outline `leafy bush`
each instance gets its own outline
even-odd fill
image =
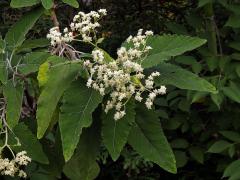
[[[106,44],[112,39],[105,35],[106,30],[114,33],[114,29],[98,30],[98,19],[107,24],[110,17],[104,18],[105,11],[101,10],[86,14],[82,12],[73,18],[73,24],[56,14],[58,6],[51,0],[12,0],[10,4],[13,8],[28,7],[27,11],[12,27],[3,30],[0,47],[1,112],[1,173],[6,178],[10,175],[23,177],[27,174],[30,179],[96,179],[117,179],[126,178],[139,179],[143,170],[145,179],[170,178],[179,177],[183,179],[216,179],[222,176],[231,179],[239,179],[239,145],[240,140],[239,127],[239,111],[237,106],[240,101],[239,86],[239,28],[238,16],[239,2],[226,1],[216,2],[200,0],[197,7],[182,0],[183,7],[189,5],[191,9],[185,9],[180,18],[165,18],[159,32],[171,32],[175,34],[162,34],[153,36],[151,31],[139,30],[137,35],[116,44],[121,45],[117,50]],[[51,18],[54,28],[44,24],[37,27],[50,29],[47,40],[45,32],[39,36],[30,38],[29,33],[41,22],[49,22]],[[66,3],[75,8],[79,6],[77,0],[65,0],[57,2],[61,4]],[[69,23],[71,28],[62,28]],[[167,7],[173,6],[170,2]]]

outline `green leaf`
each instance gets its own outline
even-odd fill
[[[71,158],[78,143],[83,128],[91,126],[92,121],[92,114],[102,100],[102,96],[96,91],[90,88],[90,89],[86,87],[86,83],[82,80],[79,80],[72,83],[70,87],[65,92],[63,97],[60,116],[59,123],[62,141],[63,152],[65,160],[67,161]]]
[[[238,168],[238,171],[233,174],[232,175],[228,180],[239,180],[240,178],[240,172]]]
[[[16,127],[15,125],[14,132],[15,134],[19,139],[21,146],[14,146],[16,150],[20,151],[21,150],[26,150],[28,155],[35,161],[45,164],[48,164],[48,160],[46,156],[43,151],[41,144],[24,123],[19,123]]]
[[[240,28],[240,24],[239,19],[240,19],[240,15],[234,14],[232,14],[227,21],[225,25],[226,26],[228,26],[234,28]]]
[[[17,48],[17,52],[20,52],[25,51],[30,49],[41,48],[45,47],[49,45],[49,40],[44,38],[39,38],[41,39],[32,39],[24,41],[24,42],[21,46]]]
[[[230,98],[230,99],[239,103],[240,103],[240,87],[236,84],[234,82],[230,82],[230,86],[226,87],[223,87],[222,89],[224,94]]]
[[[202,7],[208,4],[213,2],[213,0],[199,0],[198,3],[198,8]]]
[[[236,132],[232,131],[220,131],[220,135],[221,134],[228,139],[234,142],[236,142],[240,143],[240,134]]]
[[[192,158],[196,160],[198,162],[202,164],[203,164],[204,160],[204,153],[202,149],[198,147],[191,147],[189,150],[189,152]]]
[[[62,0],[63,2],[75,8],[78,8],[79,6],[79,4],[77,0]]]
[[[229,177],[233,175],[238,172],[239,172],[240,168],[240,160],[236,160],[234,161],[229,165],[227,167],[224,171],[223,177]]]
[[[219,109],[220,109],[222,103],[224,98],[224,95],[223,94],[219,92],[220,93],[214,94],[209,95],[211,96],[211,98],[215,104],[216,104]]]
[[[148,56],[144,59],[142,64],[144,68],[147,68],[155,66],[164,61],[168,60],[172,57],[182,54],[186,52],[194,49],[206,43],[206,40],[195,37],[192,37],[180,35],[165,35],[161,36],[157,36],[149,37],[147,41],[147,45],[152,47],[154,49],[150,50],[150,51]]]
[[[7,64],[4,58],[4,54],[0,54],[0,80],[2,84],[6,84],[7,83],[8,75]]]
[[[181,34],[186,35],[188,33],[186,27],[184,25],[173,22],[168,22],[164,24],[166,25],[166,26],[172,33],[177,34]]]
[[[22,107],[23,91],[23,86],[19,84],[15,85],[14,85],[12,81],[8,81],[6,85],[3,86],[3,93],[7,103],[6,112],[6,118],[8,125],[11,129],[15,127],[18,123],[20,116]]]
[[[10,6],[14,8],[18,8],[32,6],[39,3],[41,1],[39,0],[11,0],[11,2]]]
[[[71,63],[65,63],[67,64],[62,63],[54,66],[50,68],[47,81],[43,88],[43,89],[38,100],[37,116],[38,130],[37,136],[38,138],[42,138],[49,125],[50,121],[51,123],[51,118],[60,99],[64,92],[66,90],[77,75],[81,68],[81,64]]]
[[[157,85],[172,85],[177,87],[181,89],[185,89],[192,90],[208,92],[216,93],[217,92],[215,87],[207,81],[204,79],[178,66],[167,63],[162,63],[158,65],[156,69],[157,70],[162,74],[154,80]]]
[[[228,46],[238,51],[240,51],[240,43],[237,41],[232,41],[234,42],[230,42]]]
[[[185,152],[177,150],[173,152],[175,153],[174,154],[176,158],[176,164],[178,168],[184,167],[187,163],[188,162],[188,158]]]
[[[25,40],[25,36],[28,32],[33,26],[43,13],[43,9],[41,8],[37,8],[39,9],[35,9],[30,12],[26,14],[16,23],[10,28],[5,37],[5,40],[7,44],[8,48],[13,49],[20,46],[23,42]]]
[[[128,142],[133,148],[133,149],[146,159],[147,159],[157,164],[161,167],[167,171],[172,173],[176,173],[177,169],[176,168],[176,162],[174,156],[174,155],[168,142],[164,134],[157,116],[154,112],[155,111],[150,111],[146,110],[144,106],[138,106],[136,113],[136,122],[135,126],[131,129],[129,136]]]
[[[91,180],[95,179],[100,171],[100,169],[98,165],[95,160],[98,154],[98,153],[100,146],[100,141],[101,137],[100,132],[100,121],[99,123],[97,119],[93,123],[93,124],[90,128],[84,129],[80,139],[76,153],[66,164],[64,167],[63,171],[68,178],[72,180]]]
[[[26,54],[23,59],[21,63],[18,68],[19,71],[23,74],[27,74],[37,72],[41,64],[42,64],[47,60],[50,55],[49,53],[43,52],[34,52]]]
[[[208,149],[209,154],[210,153],[220,153],[230,147],[232,144],[224,140],[220,140],[216,142]]]
[[[42,4],[45,9],[50,9],[53,5],[53,0],[41,0]]]
[[[131,128],[133,121],[134,123],[135,117],[135,106],[134,101],[131,101],[127,103],[126,108],[126,115],[121,119],[117,121],[113,119],[114,115],[114,111],[110,111],[106,115],[105,112],[102,118],[103,122],[102,129],[102,134],[103,142],[111,156],[114,161],[116,161],[120,155],[121,152],[127,141]]]

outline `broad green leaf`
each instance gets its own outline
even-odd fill
[[[209,154],[210,153],[220,153],[230,147],[232,144],[224,140],[220,140],[216,142],[208,149]]]
[[[23,86],[19,84],[14,85],[12,81],[10,81],[12,80],[8,81],[6,85],[3,86],[3,93],[7,103],[6,112],[6,117],[8,125],[10,128],[14,128],[18,123],[20,116],[22,108],[23,90]]]
[[[228,26],[234,28],[240,28],[240,24],[239,19],[240,19],[240,15],[234,14],[232,14],[227,21],[225,25],[226,26]]]
[[[239,180],[240,178],[240,171],[239,170],[240,168],[238,168],[238,171],[232,174],[228,180]]]
[[[240,51],[240,43],[237,41],[232,41],[234,42],[230,42],[228,46],[238,51]]]
[[[149,52],[148,56],[144,59],[142,64],[144,68],[147,68],[155,66],[164,61],[168,60],[172,57],[179,55],[191,50],[195,49],[200,46],[207,42],[206,41],[206,40],[195,37],[192,37],[180,35],[165,35],[161,36],[157,36],[149,37],[147,41],[147,45],[152,47],[153,49]]]
[[[191,147],[190,149],[189,147],[189,152],[192,158],[196,160],[198,162],[202,164],[203,164],[204,160],[204,152],[201,148],[197,147]]]
[[[30,12],[26,14],[16,23],[10,28],[5,37],[5,40],[7,44],[8,48],[13,49],[20,46],[23,42],[25,40],[25,36],[28,32],[33,26],[43,13],[43,9],[41,8],[37,8],[39,9],[35,9]]]
[[[190,56],[179,56],[175,58],[175,61],[182,64],[186,65],[190,65],[192,68],[193,72],[197,74],[202,70],[202,66],[201,65],[194,57]]]
[[[49,78],[49,73],[51,65],[52,66],[59,65],[59,64],[61,65],[66,62],[66,59],[62,58],[58,56],[51,56],[45,61],[47,62],[45,62],[39,66],[38,76],[37,77],[39,85],[39,87],[43,87],[47,82]]]
[[[174,155],[161,127],[161,125],[157,116],[154,112],[155,111],[146,110],[144,106],[140,106],[137,108],[136,115],[136,122],[135,126],[133,126],[130,132],[128,141],[135,151],[137,152],[143,157],[157,164],[161,167],[167,171],[172,173],[176,173],[177,169],[176,168],[176,163]]]
[[[67,177],[71,179],[72,180],[92,180],[96,178],[100,170],[99,166],[96,162],[96,157],[97,157],[100,146],[100,141],[101,137],[100,130],[100,124],[97,119],[96,120],[92,125],[90,128],[84,129],[80,139],[76,153],[66,164],[64,167],[63,171]]]
[[[13,148],[19,151],[26,150],[28,155],[32,158],[32,160],[45,164],[48,164],[48,160],[46,156],[43,151],[42,147],[40,143],[37,139],[35,135],[32,134],[32,133],[24,123],[19,123],[13,130],[15,135],[18,137],[20,142],[21,146],[16,146]]]
[[[37,116],[38,130],[37,136],[38,138],[42,138],[49,125],[50,121],[51,123],[51,118],[60,99],[64,92],[69,86],[71,83],[76,77],[81,68],[81,64],[71,63],[62,63],[49,68],[48,79],[46,83],[43,87],[43,89],[38,100]]]
[[[39,3],[41,1],[39,0],[11,0],[11,2],[10,6],[14,8],[18,8],[32,6]]]
[[[229,165],[227,167],[224,171],[223,177],[229,177],[233,175],[237,172],[239,172],[240,168],[240,160],[236,160],[234,161]]]
[[[176,166],[179,168],[183,167],[187,164],[188,160],[188,158],[186,154],[187,153],[179,150],[175,150],[177,151],[174,151],[174,153],[176,160]]]
[[[75,8],[78,8],[79,6],[79,4],[77,0],[62,0],[63,2]]]
[[[42,4],[45,9],[50,9],[53,5],[53,0],[41,0]]]
[[[25,51],[30,49],[41,48],[45,47],[49,45],[49,40],[44,38],[39,38],[41,39],[32,39],[24,41],[22,45],[21,46],[17,48],[17,52]]]
[[[106,114],[103,115],[102,118],[103,123],[102,128],[102,134],[103,142],[111,156],[114,161],[116,161],[120,155],[121,152],[127,141],[131,128],[133,121],[134,123],[135,117],[135,106],[134,101],[131,101],[127,103],[126,108],[126,115],[121,119],[117,121],[113,119],[114,115],[114,111],[111,111]]]
[[[21,63],[18,68],[18,69],[22,74],[26,74],[33,73],[38,71],[40,65],[42,64],[47,60],[50,55],[49,53],[43,52],[31,52],[33,53],[28,53],[23,59]]]
[[[234,142],[236,142],[240,143],[240,134],[238,132],[232,131],[220,131],[220,135],[221,134],[228,139]]]
[[[172,64],[166,63],[160,63],[156,68],[156,70],[160,72],[161,75],[160,76],[156,78],[155,83],[158,85],[172,85],[177,87],[181,89],[185,89],[192,90],[208,92],[216,93],[217,92],[215,87],[207,81],[204,79],[178,66]]]
[[[230,98],[230,99],[239,103],[240,103],[240,87],[236,84],[234,82],[230,82],[230,85],[227,87],[223,87],[222,89],[224,94]]]
[[[65,92],[63,97],[59,122],[59,125],[61,133],[62,144],[64,157],[67,162],[71,158],[78,143],[83,128],[91,126],[92,120],[92,114],[102,100],[102,96],[96,91],[91,88],[86,87],[86,83],[82,80],[79,80],[72,83],[70,87]]]

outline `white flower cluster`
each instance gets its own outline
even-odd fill
[[[51,45],[54,46],[58,44],[60,44],[64,42],[69,42],[73,41],[74,38],[73,33],[74,32],[68,32],[68,28],[65,28],[64,30],[64,34],[63,36],[59,29],[59,27],[54,27],[49,30],[49,34],[47,34],[47,38],[51,40]]]
[[[73,21],[70,25],[70,31],[68,28],[64,28],[64,32],[62,33],[60,32],[59,27],[54,27],[50,29],[49,34],[47,34],[47,38],[51,40],[51,45],[54,46],[58,44],[65,43],[67,43],[73,41],[75,37],[79,36],[77,35],[74,36],[74,34],[80,34],[84,42],[92,42],[93,40],[93,35],[96,39],[96,28],[100,27],[99,21],[102,17],[106,15],[107,13],[106,9],[101,9],[97,11],[92,11],[89,13],[80,12],[76,15],[74,16]]]
[[[110,91],[110,100],[108,100],[105,109],[106,114],[110,109],[115,109],[114,119],[117,120],[121,119],[126,113],[125,110],[125,106],[129,99],[134,96],[135,100],[140,102],[143,100],[142,93],[145,92],[149,92],[148,96],[145,102],[147,108],[150,109],[152,108],[153,102],[157,95],[164,94],[166,93],[166,87],[162,86],[158,89],[154,89],[154,77],[160,76],[160,72],[154,72],[146,78],[143,72],[144,68],[140,65],[142,61],[152,47],[146,46],[146,41],[149,36],[153,35],[153,31],[146,31],[143,35],[143,31],[144,30],[140,29],[135,37],[131,36],[126,41],[133,44],[133,47],[129,48],[121,47],[117,52],[118,58],[114,61],[108,62],[104,57],[104,52],[100,49],[92,51],[93,62],[86,60],[83,65],[89,70],[90,76],[87,82],[87,87],[91,87],[99,92],[103,96]]]
[[[24,171],[20,169],[20,166],[24,166],[28,165],[29,162],[31,162],[31,158],[28,157],[26,151],[22,151],[18,153],[17,153],[15,158],[11,160],[7,159],[9,158],[4,158],[4,159],[0,157],[0,174],[3,175],[8,175],[14,177],[16,175],[22,178],[26,178],[27,176],[27,175]]]
[[[92,11],[89,13],[79,12],[78,14],[74,16],[73,21],[70,25],[72,31],[79,32],[82,37],[83,41],[88,42],[92,42],[93,38],[91,37],[96,35],[96,28],[100,27],[99,21],[102,17],[106,15],[107,13],[106,9],[101,9],[97,11]]]

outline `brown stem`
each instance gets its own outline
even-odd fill
[[[59,27],[59,22],[56,15],[55,11],[56,7],[56,4],[54,4],[52,9],[51,10],[51,18],[55,27]]]

